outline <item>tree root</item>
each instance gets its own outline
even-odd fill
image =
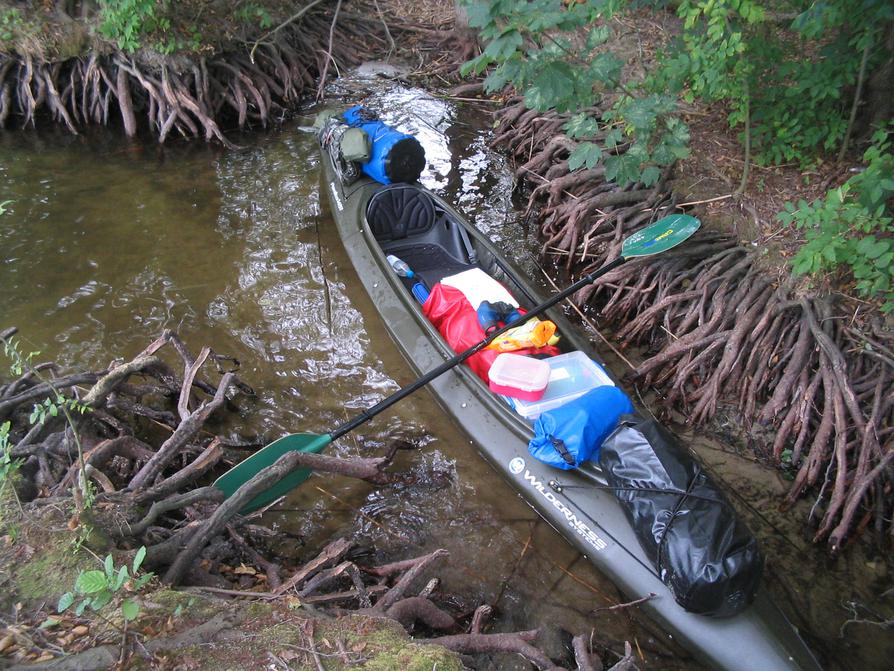
[[[534,643],[536,632],[489,634],[482,631],[494,610],[486,604],[475,610],[468,633],[459,633],[463,614],[455,614],[435,597],[440,581],[431,578],[420,591],[418,585],[431,566],[448,555],[444,550],[379,566],[360,566],[351,556],[362,556],[346,538],[335,539],[298,566],[268,550],[265,541],[278,535],[238,514],[248,501],[298,467],[336,473],[387,486],[394,478],[383,471],[391,457],[345,459],[292,451],[255,475],[227,499],[212,485],[192,489],[194,480],[220,464],[223,440],[216,436],[206,439],[213,413],[226,410],[225,395],[229,390],[248,388],[229,371],[215,385],[201,375],[212,353],[204,347],[196,358],[175,334],[167,331],[130,362],[87,376],[62,376],[50,385],[36,374],[54,370],[54,366],[37,364],[9,384],[0,384],[0,398],[6,398],[13,440],[29,430],[24,418],[31,404],[60,393],[70,394],[76,380],[91,379],[94,384],[84,397],[95,410],[84,415],[76,427],[84,450],[80,453],[70,438],[71,426],[58,427],[41,442],[22,447],[39,465],[38,499],[24,505],[36,507],[43,501],[61,507],[70,505],[72,492],[82,496],[83,471],[103,486],[90,507],[81,507],[69,524],[87,524],[116,547],[117,559],[129,566],[139,546],[146,546],[145,568],[158,573],[167,584],[193,583],[187,588],[233,598],[298,600],[304,607],[330,605],[348,611],[395,620],[408,630],[443,631],[449,635],[432,641],[468,655],[478,652],[519,654],[542,669],[559,669]],[[204,642],[238,623],[217,617],[176,637],[151,641],[132,649],[133,635],[124,633],[121,646],[102,646],[50,661],[48,668],[104,668],[127,662],[127,657],[190,645],[197,635]],[[134,408],[149,399],[176,407],[177,424],[170,437],[157,447],[135,437],[117,407]],[[596,668],[583,638],[574,645],[578,669]],[[182,378],[161,358],[166,347],[182,362]],[[116,396],[130,401],[120,406],[110,401]],[[158,384],[134,383],[137,376]]]
[[[135,137],[141,120],[162,144],[173,133],[185,137],[211,139],[229,148],[236,147],[223,132],[233,124],[241,130],[255,123],[265,127],[295,109],[302,98],[324,89],[332,63],[338,68],[352,66],[375,56],[383,45],[394,44],[394,38],[426,32],[393,18],[371,21],[366,17],[377,14],[377,4],[362,7],[352,3],[355,13],[340,11],[341,0],[327,0],[305,7],[299,21],[286,21],[265,41],[258,41],[249,55],[237,50],[219,54],[211,59],[198,55],[140,61],[111,47],[110,53],[93,52],[89,57],[54,61],[37,60],[30,54],[0,54],[0,128],[14,125],[35,127],[42,112],[74,134],[91,124],[107,125],[119,117],[126,136]]]
[[[880,494],[894,485],[890,454],[894,448],[894,400],[882,400],[894,375],[894,336],[877,314],[862,305],[820,296],[795,297],[787,277],[768,275],[758,255],[728,235],[702,229],[686,245],[647,262],[633,260],[575,294],[574,302],[582,309],[598,310],[603,323],[618,325],[617,338],[621,347],[641,346],[647,353],[630,377],[665,390],[667,403],[680,406],[694,425],[709,422],[721,403],[736,403],[750,425],[771,425],[775,432],[770,457],[778,464],[798,470],[787,500],[794,501],[813,486],[822,486],[822,513],[814,541],[827,540],[830,552],[837,553],[865,511],[880,521],[879,537],[885,545],[894,533],[892,501]],[[520,97],[496,113],[498,124],[492,144],[513,156],[519,164],[516,175],[521,186],[530,185],[527,211],[539,213],[542,252],[576,273],[587,274],[618,255],[622,239],[644,224],[674,211],[674,200],[662,182],[648,190],[637,184],[625,191],[605,182],[599,168],[569,173],[566,159],[577,143],[560,134],[565,116],[526,110]]]

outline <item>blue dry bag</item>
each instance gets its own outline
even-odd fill
[[[372,143],[372,149],[370,159],[361,165],[363,172],[373,179],[384,184],[417,181],[425,165],[425,154],[421,144],[412,136],[398,131],[384,123],[360,105],[349,108],[343,114],[344,119],[350,126],[360,128],[366,132]]]
[[[534,424],[535,436],[529,443],[529,452],[536,459],[551,466],[566,470],[572,469],[591,459],[597,459],[601,444],[617,426],[621,415],[633,412],[632,404],[624,392],[613,385],[597,386],[582,396],[559,407],[542,413]]]

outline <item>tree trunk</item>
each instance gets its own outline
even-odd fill
[[[880,48],[885,52],[884,60],[868,79],[867,86],[866,98],[869,115],[866,131],[870,133],[882,127],[894,118],[894,21],[890,21],[887,26]]]

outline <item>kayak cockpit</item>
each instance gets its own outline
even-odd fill
[[[381,188],[371,198],[366,210],[367,221],[374,237],[384,253],[400,257],[430,287],[445,277],[476,267],[478,257],[467,232],[445,209],[438,207],[429,194],[417,186],[405,184],[398,184]]]

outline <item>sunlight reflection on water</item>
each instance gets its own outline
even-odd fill
[[[0,238],[5,262],[0,267],[0,289],[5,325],[19,325],[27,346],[70,366],[101,368],[114,356],[132,357],[165,328],[175,328],[194,351],[204,345],[240,359],[240,376],[257,390],[257,398],[237,397],[239,424],[227,428],[268,441],[287,432],[329,430],[412,379],[350,266],[319,193],[319,161],[315,139],[288,126],[280,131],[239,138],[245,150],[229,152],[197,144],[175,144],[165,148],[129,144],[111,132],[97,131],[75,138],[59,135],[50,142],[30,133],[0,135],[0,177],[13,204],[10,214],[0,217]],[[574,630],[585,630],[594,592],[583,583],[613,595],[615,591],[491,471],[425,391],[419,393],[331,447],[333,453],[380,454],[397,442],[417,447],[397,454],[394,470],[407,473],[405,480],[392,487],[375,488],[336,478],[315,478],[289,498],[270,519],[283,534],[278,543],[299,554],[341,532],[375,545],[379,559],[442,547],[452,552],[451,567],[438,567],[447,591],[457,591],[472,609],[479,601],[499,599],[500,627],[555,622]],[[475,107],[460,107],[412,88],[376,88],[366,102],[385,111],[384,118],[419,137],[429,159],[423,182],[462,210],[515,260],[526,266],[532,242],[523,236],[511,200],[513,177],[502,159],[487,148],[485,130],[491,119]],[[620,648],[631,627],[626,615],[600,620],[601,636]],[[640,631],[640,641],[648,648],[649,633]]]

